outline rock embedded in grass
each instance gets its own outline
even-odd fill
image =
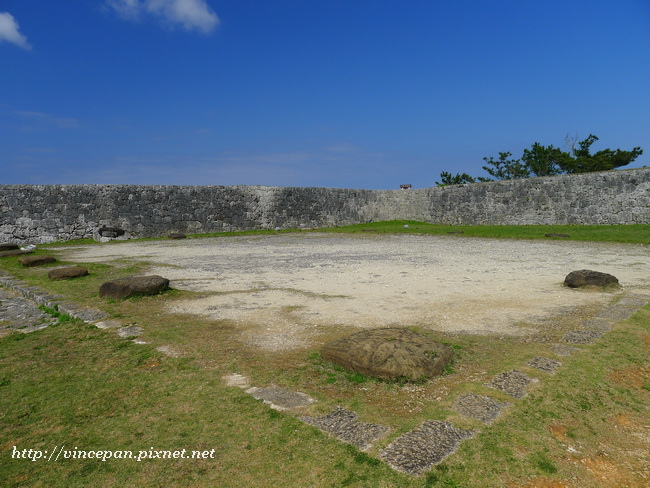
[[[138,276],[130,277],[109,281],[102,284],[99,291],[100,296],[117,299],[128,298],[132,296],[145,295],[155,295],[169,288],[169,280],[157,275],[151,275],[149,276]]]
[[[527,395],[526,388],[528,384],[534,381],[538,381],[530,378],[522,372],[515,370],[501,373],[490,382],[486,386],[499,390],[517,399],[523,398]]]
[[[28,256],[18,258],[19,263],[25,267],[29,267],[40,266],[46,264],[53,263],[57,261],[53,256],[43,255],[34,255]]]
[[[20,249],[18,245],[17,244],[9,243],[3,243],[5,244],[0,244],[0,252],[2,252],[16,250]]]
[[[581,288],[585,287],[596,288],[619,287],[619,280],[613,275],[596,271],[583,269],[583,270],[574,271],[570,273],[565,277],[564,284],[569,287],[574,288]]]
[[[535,357],[528,361],[527,366],[549,373],[554,374],[558,368],[563,364],[556,360],[548,358],[542,357]]]
[[[362,450],[366,450],[370,448],[374,442],[389,432],[389,428],[378,424],[374,424],[360,421],[357,413],[347,410],[340,406],[338,406],[329,414],[319,417],[304,416],[299,418],[304,422],[316,427],[323,431],[331,434],[340,440],[353,445]]]
[[[256,399],[262,400],[272,408],[281,411],[307,406],[315,401],[306,394],[301,392],[294,392],[274,385],[272,386],[263,388],[257,387],[251,387],[245,391]]]
[[[53,280],[61,280],[72,279],[88,275],[88,269],[84,267],[78,266],[71,266],[73,267],[57,268],[52,270],[48,272],[48,277]]]
[[[500,402],[486,396],[469,393],[458,398],[453,405],[454,410],[464,416],[476,419],[488,424],[494,421],[500,414],[503,408],[507,407],[509,403]]]
[[[453,358],[453,352],[451,348],[426,336],[407,329],[397,328],[385,328],[360,332],[326,344],[321,351],[322,358],[350,370],[366,375],[390,380],[403,379],[416,381],[440,375]]]
[[[401,436],[388,445],[380,454],[380,458],[397,470],[414,476],[418,476],[429,470],[433,465],[438,464],[457,449],[461,442],[474,436],[476,432],[455,427],[448,422],[437,420],[428,420],[417,428]]]

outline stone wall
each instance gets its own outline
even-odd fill
[[[559,224],[650,224],[650,167],[642,169],[615,171],[574,175],[567,175],[452,186],[433,189],[431,193],[431,214],[427,221],[454,224],[494,224],[498,225]]]
[[[332,226],[395,219],[408,219],[451,224],[615,224],[650,223],[650,168],[569,176],[561,176],[411,190],[364,190],[320,188],[291,188],[252,186],[145,186],[123,185],[0,185],[0,242],[37,243],[93,237],[101,226],[118,227],[126,231],[126,237],[164,236],[172,232],[197,233],[240,230]]]

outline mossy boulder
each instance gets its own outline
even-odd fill
[[[440,375],[453,358],[453,352],[451,348],[424,335],[404,328],[385,328],[364,331],[336,340],[325,345],[321,350],[321,357],[346,369],[370,376],[391,380],[402,379],[415,381]]]

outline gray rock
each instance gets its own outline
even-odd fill
[[[367,375],[387,379],[393,379],[404,378],[410,380],[417,380],[440,375],[453,358],[453,351],[449,347],[421,334],[402,328],[387,328],[360,332],[326,344],[320,352],[324,360],[330,361],[347,369]]]
[[[502,409],[510,404],[503,402],[499,402],[489,397],[471,393],[462,396],[457,399],[453,406],[454,410],[464,416],[476,419],[488,424],[494,421],[500,414]]]
[[[570,273],[565,277],[564,284],[569,287],[573,288],[588,287],[595,287],[600,288],[618,286],[619,282],[617,278],[610,274],[584,269],[582,270],[574,271]]]
[[[517,399],[522,398],[527,395],[526,386],[533,381],[533,380],[523,373],[516,370],[511,371],[502,373],[496,377],[489,383],[486,386],[499,390]]]
[[[358,421],[358,416],[355,412],[349,411],[339,406],[334,409],[331,413],[321,417],[316,417],[304,416],[299,418],[304,422],[316,427],[323,431],[331,434],[340,440],[353,445],[360,449],[364,450],[370,448],[375,441],[389,432],[387,427],[375,424]]]
[[[423,423],[420,427],[401,436],[390,444],[381,452],[380,457],[395,469],[413,476],[417,476],[430,469],[433,465],[441,462],[449,455],[454,452],[463,440],[473,437],[474,432],[456,428],[448,422],[436,420],[430,420]]]
[[[169,280],[157,275],[141,276],[124,278],[106,282],[101,285],[99,293],[101,297],[107,297],[116,299],[120,299],[138,295],[155,295],[169,288]]]
[[[76,309],[69,314],[74,318],[80,319],[86,322],[90,323],[103,320],[108,318],[109,314],[100,310],[91,308],[89,309],[81,308],[83,309]]]
[[[552,374],[554,374],[556,371],[562,364],[561,362],[553,359],[541,357],[535,357],[528,362],[527,366]]]
[[[0,337],[12,331],[31,332],[42,329],[56,322],[55,318],[37,308],[36,304],[30,300],[14,292],[0,288]]]
[[[123,229],[115,227],[103,227],[98,230],[99,237],[117,238],[125,234],[125,232]]]
[[[265,388],[255,387],[249,388],[246,392],[255,398],[262,400],[272,408],[280,411],[307,406],[315,401],[306,394],[301,392],[294,392],[275,386],[271,386]]]
[[[126,326],[128,327],[123,327],[119,329],[118,330],[118,334],[120,337],[127,338],[131,338],[136,337],[142,334],[143,330],[143,328],[136,326]]]
[[[579,330],[577,331],[573,331],[568,333],[563,337],[563,341],[572,344],[588,344],[601,337],[604,333],[603,331],[595,330]]]

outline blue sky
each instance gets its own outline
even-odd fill
[[[585,138],[592,132],[601,138],[591,149],[642,147],[647,152],[629,167],[650,166],[650,0],[401,0],[0,0],[0,184],[55,184],[64,183],[312,186],[381,189],[398,188],[401,183],[430,188],[444,171],[484,175],[482,158],[510,150],[517,156],[534,142],[562,146],[567,135]]]

